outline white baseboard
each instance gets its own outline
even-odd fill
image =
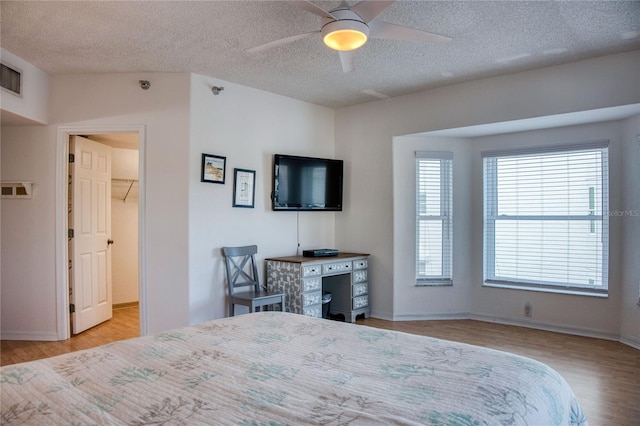
[[[640,338],[637,338],[632,336],[622,335],[620,338],[620,342],[627,345],[639,350],[640,350]]]
[[[372,311],[371,317],[391,321],[408,321],[431,320],[454,320],[469,319],[523,327],[566,334],[588,337],[621,342],[636,349],[640,349],[640,339],[633,336],[621,336],[614,333],[605,332],[598,330],[579,327],[574,327],[536,321],[526,321],[516,320],[506,317],[499,317],[477,314],[473,314],[466,312],[443,314],[419,314],[397,315],[391,316],[387,314],[373,313]]]
[[[604,332],[599,330],[577,327],[567,326],[537,321],[526,321],[516,320],[506,317],[500,317],[472,314],[471,319],[488,322],[501,323],[499,324],[511,325],[530,328],[541,330],[587,337],[616,341],[620,341],[620,336],[613,333]]]
[[[115,302],[112,306],[113,311],[114,310],[119,309],[126,309],[134,307],[139,307],[139,303],[138,301],[134,301],[132,302],[127,302],[115,304]]]
[[[418,314],[395,315],[392,321],[409,321],[432,320],[459,320],[470,319],[471,317],[469,312],[462,312],[458,313],[432,314],[428,315]]]
[[[0,335],[0,339],[5,340],[12,340],[35,341],[58,341],[58,335],[53,332],[49,333],[41,332],[23,332],[3,331]]]
[[[393,321],[393,317],[394,316],[383,313],[376,312],[372,311],[369,316],[369,317],[383,320],[392,321]]]

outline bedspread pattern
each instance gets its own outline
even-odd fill
[[[211,321],[203,324],[37,361],[3,367],[0,375],[2,424],[128,424],[132,425],[177,424],[293,425],[298,424],[357,425],[361,424],[498,425],[587,425],[582,410],[564,379],[553,370],[537,361],[504,352],[425,337],[278,312],[264,312]]]

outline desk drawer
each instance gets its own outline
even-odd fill
[[[368,260],[366,259],[361,259],[359,260],[353,261],[353,269],[356,270],[363,269],[367,269],[368,267]]]
[[[360,283],[368,281],[367,280],[368,274],[367,270],[357,270],[352,273],[352,284]]]
[[[310,265],[308,266],[303,266],[302,269],[302,275],[303,277],[314,276],[320,276],[321,274],[321,265]]]
[[[321,277],[315,277],[313,278],[306,278],[302,279],[303,285],[303,292],[305,293],[314,291],[318,291],[322,289],[322,281]]]
[[[352,262],[339,262],[328,264],[322,265],[322,275],[337,273],[346,272],[351,271],[352,267]]]
[[[317,291],[317,292],[306,293],[302,294],[302,303],[303,307],[306,307],[312,305],[316,305],[321,304],[322,297],[322,293],[321,291]]]
[[[352,297],[356,297],[364,295],[368,293],[368,283],[357,283],[359,284],[354,284],[352,287]]]
[[[322,314],[321,309],[321,307],[317,306],[312,306],[308,307],[304,307],[302,310],[303,315],[312,317],[321,318]]]
[[[353,310],[363,308],[368,306],[368,295],[364,295],[362,296],[354,297],[353,300]]]

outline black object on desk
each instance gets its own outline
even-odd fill
[[[306,257],[324,257],[337,256],[340,252],[336,249],[328,249],[324,248],[326,249],[316,249],[304,250],[303,252],[303,256]]]

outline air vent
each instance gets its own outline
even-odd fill
[[[0,63],[0,86],[10,92],[18,96],[21,96],[21,87],[22,89],[21,80],[21,71],[11,67],[7,66],[6,64]]]
[[[32,188],[34,182],[26,181],[19,182],[0,182],[1,192],[1,198],[24,198],[28,199],[32,198]]]

